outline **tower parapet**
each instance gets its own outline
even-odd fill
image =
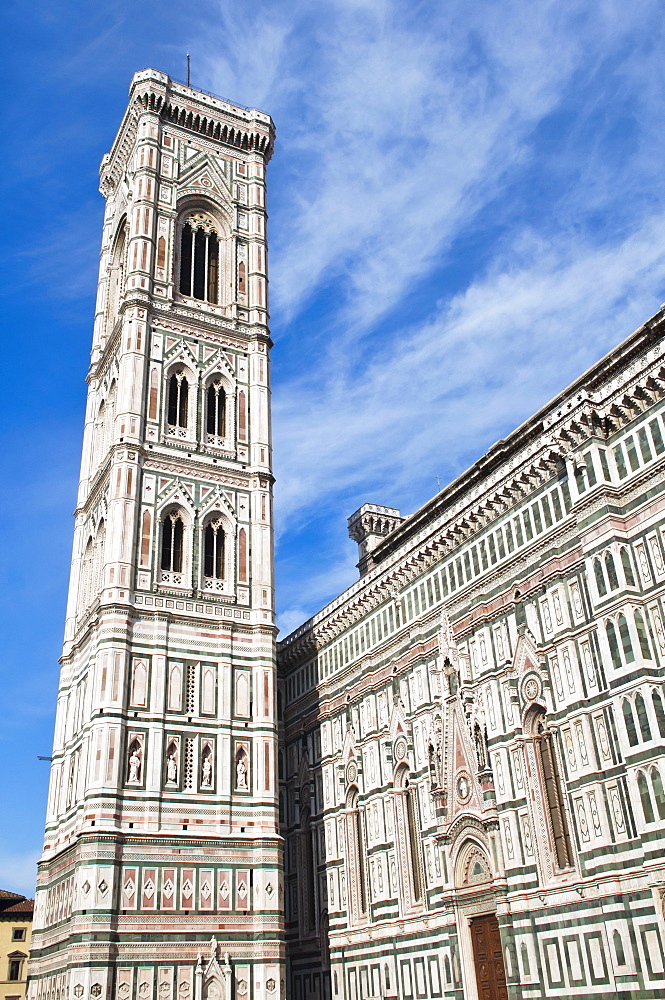
[[[358,543],[359,551],[359,561],[357,565],[362,577],[373,565],[372,554],[375,549],[385,537],[397,528],[404,520],[398,509],[365,502],[357,511],[348,518],[348,536]]]

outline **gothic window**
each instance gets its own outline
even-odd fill
[[[628,585],[635,586],[635,580],[629,550],[625,547],[621,547],[621,560],[625,578]]]
[[[665,738],[665,713],[660,692],[654,690],[652,693],[652,703],[658,726],[659,733],[661,737]]]
[[[651,659],[651,652],[645,622],[642,613],[636,610],[634,615],[636,628],[637,631],[641,654],[644,659]]]
[[[619,587],[619,583],[617,575],[613,556],[611,552],[608,552],[605,557],[605,566],[609,583],[609,589],[614,590]]]
[[[348,876],[348,888],[350,900],[350,912],[353,919],[357,920],[362,918],[366,913],[367,908],[365,874],[365,850],[361,816],[358,800],[358,789],[353,787],[348,791],[346,809]]]
[[[642,694],[638,693],[635,699],[635,703],[642,740],[646,741],[651,740],[651,731],[645,704]]]
[[[651,781],[658,813],[660,820],[665,819],[665,793],[661,776],[657,767],[652,767],[650,771]]]
[[[620,614],[617,620],[621,642],[626,663],[634,662],[635,657],[629,632],[627,621],[624,615]]]
[[[217,518],[209,521],[204,530],[204,574],[205,578],[220,580],[224,578],[224,558],[225,538],[221,520]]]
[[[177,511],[171,511],[165,515],[162,525],[161,568],[166,572],[181,573],[183,566],[183,552],[184,526],[181,514]]]
[[[240,261],[238,265],[238,291],[241,295],[246,293],[246,265],[244,261]]]
[[[627,699],[624,699],[622,703],[622,711],[629,744],[631,747],[636,745],[639,741],[631,702]]]
[[[180,280],[179,289],[181,294],[214,304],[219,301],[219,237],[211,221],[204,214],[200,213],[186,220],[181,232],[180,257]]]
[[[613,667],[618,670],[622,668],[622,663],[619,651],[615,627],[613,621],[607,620],[605,624],[606,631]]]
[[[600,559],[594,559],[594,572],[598,593],[600,597],[604,596],[607,592],[607,588]]]
[[[127,248],[127,221],[124,217],[117,231],[112,250],[108,276],[108,319],[109,333],[115,324],[119,303],[124,290]]]
[[[545,798],[548,809],[553,837],[556,857],[559,868],[569,867],[572,863],[572,851],[569,831],[557,762],[553,735],[547,728],[546,716],[543,711],[537,718],[535,727],[536,739],[536,748],[539,759],[544,787]]]
[[[647,779],[643,772],[637,771],[637,783],[643,810],[644,818],[646,823],[653,823],[655,820],[655,816],[649,790]]]
[[[626,965],[625,953],[621,936],[618,930],[616,928],[613,932],[613,945],[615,953],[617,965],[622,966]]]
[[[226,432],[226,394],[220,381],[212,382],[208,387],[206,397],[206,429],[208,434],[220,437],[224,437]]]
[[[186,428],[188,421],[188,392],[189,388],[188,381],[184,373],[182,371],[174,373],[170,378],[168,385],[168,409],[167,418],[168,424],[174,427],[179,427]]]

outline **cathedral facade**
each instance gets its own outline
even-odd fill
[[[74,546],[43,855],[39,867],[28,991],[29,1000],[516,1000],[578,996],[642,998],[665,996],[663,941],[665,783],[665,311],[661,312],[409,518],[393,508],[366,503],[348,521],[359,550],[359,580],[275,647],[265,176],[275,134],[270,117],[179,84],[150,69],[134,76],[126,115],[100,173],[106,206]]]
[[[349,535],[358,542],[360,579],[277,646],[285,730],[280,750],[280,815],[286,839],[285,896],[290,998],[345,1000],[447,998],[478,1000],[581,996],[637,998],[664,997],[665,657],[665,315],[662,311],[423,507],[405,520],[392,508],[367,503],[349,519]]]

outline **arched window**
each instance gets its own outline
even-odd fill
[[[609,583],[609,589],[612,590],[618,589],[619,583],[617,575],[613,556],[611,552],[608,552],[605,556],[605,566]]]
[[[169,378],[168,399],[168,408],[167,421],[170,426],[186,428],[188,420],[188,382],[184,372],[176,372]]]
[[[605,624],[606,631],[613,667],[616,669],[621,669],[622,663],[619,651],[615,627],[613,621],[607,620]]]
[[[604,596],[607,592],[607,588],[600,559],[594,559],[594,571],[597,588],[599,596]]]
[[[367,909],[365,875],[365,853],[362,820],[358,803],[358,789],[353,787],[348,792],[346,817],[347,833],[348,878],[348,887],[350,903],[350,912],[353,918],[357,920],[364,916]]]
[[[112,330],[116,321],[120,299],[124,291],[127,248],[127,221],[124,217],[117,231],[112,250],[108,278],[108,333]]]
[[[221,520],[217,519],[209,521],[204,531],[204,576],[207,578],[220,580],[224,578],[224,560],[225,538]]]
[[[651,731],[645,704],[642,694],[638,693],[635,699],[635,703],[642,739],[645,741],[651,740]]]
[[[626,731],[630,747],[631,746],[635,746],[639,742],[631,703],[628,699],[624,699],[622,705],[622,709]]]
[[[550,818],[556,857],[559,868],[569,867],[572,863],[572,849],[556,757],[553,735],[548,729],[545,713],[541,712],[535,721],[536,748],[540,763],[546,801]]]
[[[634,615],[636,628],[637,630],[641,654],[644,659],[652,659],[646,626],[642,613],[636,610]]]
[[[226,394],[220,380],[210,384],[207,390],[206,399],[206,429],[208,434],[220,437],[224,437],[226,432]]]
[[[653,823],[655,820],[655,816],[646,777],[640,770],[637,774],[637,783],[643,810],[644,818],[646,823]]]
[[[635,657],[629,632],[627,621],[624,615],[620,614],[617,620],[622,646],[626,662],[629,663],[634,662]]]
[[[658,813],[660,819],[665,819],[665,794],[662,779],[658,768],[652,766],[650,773],[653,791]]]
[[[216,305],[219,298],[219,239],[211,221],[201,213],[189,218],[182,228],[180,252],[180,293]]]
[[[181,514],[175,510],[166,514],[163,520],[162,527],[161,568],[166,571],[178,573],[182,572],[183,560],[183,546],[184,526]]]
[[[624,966],[626,963],[622,939],[619,932],[616,928],[613,932],[613,945],[616,958],[616,962],[618,966]]]
[[[665,713],[661,696],[659,692],[654,690],[652,693],[652,702],[658,726],[659,733],[661,737],[665,738]]]
[[[629,550],[625,547],[621,547],[621,560],[625,578],[628,585],[635,586],[635,578],[633,570]]]

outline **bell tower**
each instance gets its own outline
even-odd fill
[[[30,982],[30,1000],[206,1000],[267,1000],[283,996],[282,848],[277,811],[273,555],[265,177],[275,135],[270,117],[182,85],[161,73],[148,69],[133,76],[128,107],[113,145],[101,165],[101,189],[106,201],[81,471],[43,855],[39,867]]]

